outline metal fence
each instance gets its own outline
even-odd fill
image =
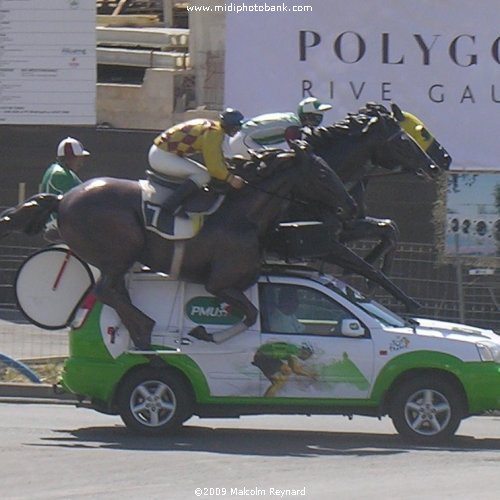
[[[422,307],[416,314],[421,317],[432,318],[447,321],[454,321],[487,328],[493,328],[500,332],[500,269],[496,267],[480,267],[468,263],[460,258],[443,262],[435,245],[408,243],[400,243],[391,278],[399,286],[409,295],[418,301]],[[404,309],[394,298],[377,288],[374,295],[377,300],[393,310],[403,313]],[[356,243],[355,250],[362,255],[371,248],[371,242]],[[348,276],[344,279],[361,288],[364,284],[360,278]]]
[[[482,327],[493,328],[500,333],[500,269],[477,269],[458,261],[446,263],[440,262],[437,250],[433,245],[406,243],[401,243],[395,263],[392,278],[400,287],[422,305],[416,316],[460,322]],[[38,247],[0,245],[0,353],[19,359],[52,356],[64,356],[67,352],[67,330],[53,331],[46,331],[28,324],[16,310],[15,298],[12,287],[17,269],[26,257],[36,251]],[[396,312],[404,313],[404,308],[395,299],[377,288],[374,294],[376,299]],[[364,281],[356,276],[342,276],[341,270],[333,269],[338,276],[364,291],[366,287]],[[370,242],[364,242],[356,245],[355,249],[362,255],[370,248]]]
[[[17,309],[13,285],[17,271],[25,259],[40,248],[35,246],[11,245],[0,245],[0,354],[16,360],[24,360],[46,358],[56,356],[68,356],[68,336],[66,330],[46,331],[28,323]],[[0,374],[8,365],[0,362]]]

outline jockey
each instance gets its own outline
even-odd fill
[[[270,113],[257,116],[243,123],[241,131],[229,142],[230,152],[229,156],[233,156],[238,154],[248,157],[248,149],[255,150],[277,148],[287,148],[293,140],[301,139],[303,128],[315,128],[320,125],[323,119],[323,113],[333,107],[329,104],[325,104],[315,97],[308,97],[299,102],[297,113]]]
[[[173,213],[186,198],[208,183],[213,178],[226,182],[235,189],[240,189],[244,184],[243,178],[229,173],[222,152],[222,145],[225,133],[232,138],[240,129],[244,116],[237,110],[228,108],[221,113],[218,121],[206,119],[194,119],[171,127],[155,138],[148,155],[149,164],[153,171],[158,174],[184,180],[163,205],[166,210]],[[205,166],[187,157],[197,153],[202,153]]]
[[[62,195],[74,187],[82,183],[78,174],[83,167],[86,159],[90,154],[84,147],[80,141],[71,137],[67,137],[58,144],[56,161],[48,167],[43,176],[40,187],[40,192]],[[45,230],[44,237],[47,241],[54,242],[59,240],[56,215],[52,214],[46,225]]]

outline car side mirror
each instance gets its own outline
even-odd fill
[[[357,337],[361,337],[365,335],[365,330],[359,321],[355,319],[343,319],[341,322],[341,333],[343,336],[355,338]]]

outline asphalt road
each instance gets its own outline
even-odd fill
[[[2,499],[158,499],[179,500],[228,498],[305,498],[309,500],[354,499],[466,499],[497,500],[500,496],[500,421],[498,417],[471,418],[462,424],[458,438],[448,446],[432,448],[415,447],[404,444],[395,433],[390,420],[355,417],[352,422],[345,418],[324,416],[302,417],[269,416],[224,420],[208,420],[190,419],[179,434],[157,438],[145,438],[132,435],[122,426],[120,419],[65,405],[0,403],[0,479]]]

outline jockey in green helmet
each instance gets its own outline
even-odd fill
[[[313,128],[320,125],[327,110],[332,109],[331,105],[322,103],[318,98],[309,97],[300,101],[296,113],[291,112],[285,113],[270,113],[257,116],[243,123],[241,131],[229,140],[225,152],[227,156],[241,155],[247,158],[249,157],[248,150],[274,149],[275,148],[284,149],[288,148],[291,141],[301,139],[303,128]]]

